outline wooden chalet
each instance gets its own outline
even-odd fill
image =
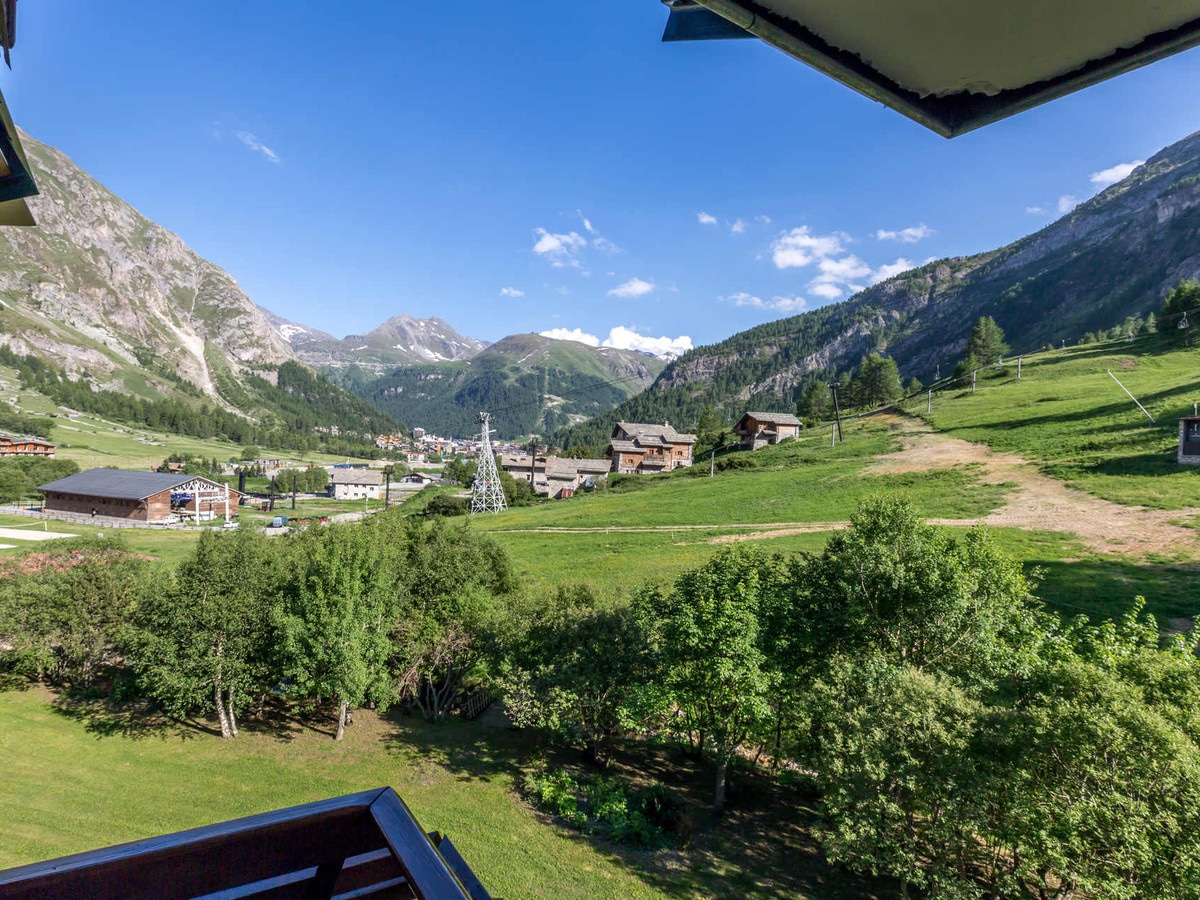
[[[36,456],[48,458],[54,458],[56,450],[56,445],[46,440],[31,436],[13,437],[0,435],[0,457],[27,456]]]
[[[796,416],[786,413],[746,412],[734,427],[734,433],[738,435],[743,449],[754,450],[767,446],[776,444],[785,439],[798,437],[802,424]]]
[[[535,492],[553,499],[565,499],[573,495],[574,491],[608,474],[611,466],[609,459],[581,459],[552,456],[533,456],[517,453],[503,453],[498,455],[497,462],[499,467],[513,476],[531,484]]]
[[[693,446],[697,439],[695,435],[678,433],[667,421],[660,425],[619,422],[615,427],[604,455],[611,460],[610,471],[625,474],[639,474],[663,472],[691,465],[693,461]]]
[[[434,900],[490,900],[490,896],[448,838],[434,832],[427,835],[392,788],[381,788],[182,832],[0,871],[0,896],[13,900],[66,900],[73,897],[94,900],[231,900],[235,898],[313,898],[345,900],[359,897]]]
[[[66,517],[78,516],[95,517],[101,516],[150,522],[168,521],[176,517],[235,515],[243,494],[223,484],[201,476],[95,468],[38,487],[44,495],[44,510],[48,513],[62,513]]]

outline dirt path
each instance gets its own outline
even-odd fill
[[[1036,466],[1018,456],[996,452],[985,446],[934,432],[918,419],[893,419],[905,449],[878,458],[872,472],[903,472],[926,471],[976,463],[982,467],[981,482],[1015,485],[1002,507],[980,520],[986,525],[1073,533],[1093,551],[1141,559],[1151,554],[1195,553],[1199,548],[1196,531],[1170,523],[1200,514],[1200,509],[1156,510],[1117,504],[1071,488],[1039,471]],[[957,521],[930,520],[936,524],[963,524]]]

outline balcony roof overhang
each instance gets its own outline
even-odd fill
[[[662,0],[671,9],[663,41],[756,37],[946,137],[956,136],[1200,44],[1200,0],[1055,0],[1011,0],[1001,3],[972,0],[906,0],[892,3],[858,0]]]

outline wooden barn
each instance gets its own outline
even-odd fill
[[[179,516],[206,518],[235,514],[243,494],[211,479],[191,475],[96,468],[39,486],[45,497],[44,508],[47,512],[86,517],[102,516],[151,522],[163,522]]]

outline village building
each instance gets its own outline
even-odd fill
[[[1200,416],[1193,415],[1181,419],[1179,425],[1179,442],[1177,454],[1177,462],[1183,464],[1200,465]]]
[[[785,439],[798,437],[802,424],[796,416],[786,413],[746,412],[734,427],[734,432],[739,438],[742,449],[756,450],[766,446],[778,444]]]
[[[551,456],[534,456],[518,453],[500,453],[497,459],[498,466],[515,478],[523,480],[531,484],[535,493],[554,499],[567,499],[577,490],[608,475],[611,463],[606,459],[580,459]]]
[[[148,522],[167,522],[183,517],[202,519],[235,514],[243,495],[223,484],[201,476],[95,468],[39,486],[38,490],[44,494],[44,511],[50,514],[60,513],[66,518],[99,516]]]
[[[0,457],[27,456],[36,456],[48,458],[55,458],[56,445],[43,439],[29,436],[13,437],[0,435]]]
[[[336,500],[350,500],[379,499],[384,496],[384,473],[379,470],[334,467],[328,487],[329,495]]]
[[[697,439],[695,435],[678,433],[668,422],[658,425],[620,422],[615,426],[605,454],[611,461],[610,471],[625,474],[657,473],[691,465],[693,461],[693,446]]]

